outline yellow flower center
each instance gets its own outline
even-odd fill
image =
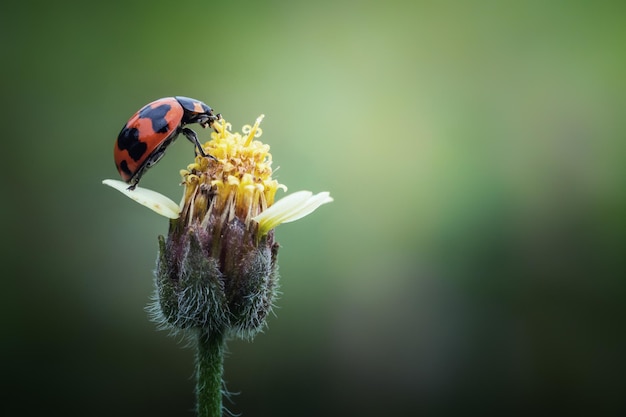
[[[195,219],[208,222],[211,215],[219,216],[222,222],[229,221],[236,217],[248,226],[251,218],[262,212],[274,203],[276,189],[281,188],[286,191],[285,186],[272,179],[272,157],[269,152],[270,146],[255,139],[261,136],[262,130],[258,127],[264,116],[260,116],[253,126],[246,125],[242,128],[243,134],[230,132],[231,125],[222,119],[214,123],[213,127],[216,131],[211,134],[212,139],[203,146],[206,152],[216,158],[216,160],[196,155],[195,162],[189,165],[186,170],[180,170],[185,188],[181,217],[188,222]]]

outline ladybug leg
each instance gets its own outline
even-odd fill
[[[128,188],[127,186],[127,190],[131,191],[135,189],[137,185],[136,182],[135,184],[131,184]]]
[[[183,127],[182,132],[189,141],[193,143],[199,152],[201,156],[210,158],[216,160],[216,158],[211,155],[205,153],[205,152],[202,146],[199,141],[196,133],[192,130],[188,128],[184,128]]]
[[[130,184],[130,186],[126,189],[131,191],[135,189],[139,181],[140,177],[140,175],[138,176],[136,175],[135,177],[131,179]]]

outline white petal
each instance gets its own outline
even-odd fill
[[[171,219],[175,219],[179,217],[180,210],[179,205],[167,197],[157,192],[145,188],[137,187],[133,190],[128,190],[128,184],[121,181],[108,179],[102,181],[102,183],[116,189],[126,196],[147,207],[161,215]]]
[[[309,191],[299,191],[285,197],[278,201],[266,210],[252,219],[259,223],[260,233],[263,235],[280,224],[295,221],[311,213],[322,205],[333,201],[328,192],[322,192],[314,195]]]

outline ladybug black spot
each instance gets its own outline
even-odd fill
[[[131,177],[133,174],[129,168],[126,160],[122,160],[120,164],[119,169],[120,170],[126,174],[127,176]]]
[[[165,115],[171,110],[171,106],[167,104],[162,104],[157,107],[153,108],[148,106],[143,109],[139,112],[139,118],[147,118],[151,120],[154,132],[159,133],[166,133],[169,131],[169,127],[168,123],[165,118]]]
[[[120,150],[127,150],[130,156],[133,160],[138,161],[145,153],[147,149],[147,144],[143,142],[139,141],[139,133],[136,128],[132,128],[124,127],[120,133],[118,137],[117,143]]]

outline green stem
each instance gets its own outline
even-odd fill
[[[221,334],[215,334],[208,335],[203,333],[198,338],[197,342],[196,365],[196,383],[197,417],[222,417],[222,387],[223,361],[225,346],[225,337]]]

